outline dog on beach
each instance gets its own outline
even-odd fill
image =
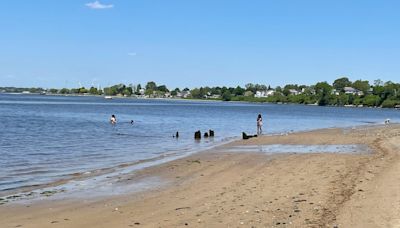
[[[390,119],[387,119],[384,121],[385,125],[390,124]]]
[[[256,137],[259,135],[248,135],[244,132],[242,132],[242,137],[245,141],[246,140],[250,138]]]

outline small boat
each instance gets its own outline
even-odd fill
[[[110,96],[105,96],[104,99],[112,99],[112,97]]]

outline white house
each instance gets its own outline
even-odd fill
[[[352,87],[344,87],[344,90],[345,94],[359,95],[360,96],[364,95],[364,93],[363,92],[356,89]]]
[[[289,89],[289,93],[292,95],[298,95],[302,93],[294,89]]]
[[[334,88],[331,92],[332,95],[334,95],[338,96],[340,94],[339,91],[338,91],[335,89]]]
[[[269,96],[273,96],[275,93],[275,91],[273,90],[267,90],[266,93],[267,98]]]
[[[177,97],[186,98],[190,96],[191,95],[190,91],[181,91],[183,92],[178,92],[177,95]]]
[[[275,92],[274,90],[268,90],[266,91],[256,91],[256,95],[255,93],[254,97],[259,98],[265,97],[272,96],[276,93]]]
[[[266,97],[266,91],[256,91],[256,95],[255,93],[254,97],[259,98]]]

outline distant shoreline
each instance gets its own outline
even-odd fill
[[[151,98],[131,96],[127,97],[123,96],[109,96],[105,95],[83,94],[52,94],[30,93],[10,93],[4,92],[0,94],[19,95],[23,95],[30,96],[28,95],[43,96],[48,96],[71,97],[106,97],[106,96],[112,99],[127,99],[150,100],[164,100],[183,101],[187,101],[210,102],[224,102],[233,103],[264,104],[290,105],[314,106],[319,106],[318,104],[311,104],[289,103],[278,102],[256,101],[224,101],[220,99],[207,99],[185,98]],[[365,106],[347,105],[340,106],[330,105],[320,106],[322,107],[328,107],[351,108],[364,108],[387,109],[400,109],[395,107],[391,108],[385,108],[376,106],[376,107]]]

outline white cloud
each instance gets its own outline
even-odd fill
[[[138,54],[135,52],[131,52],[127,54],[130,56],[136,56]]]
[[[94,1],[94,2],[87,3],[86,6],[92,9],[109,9],[114,7],[115,6],[111,4],[105,5],[107,4],[103,4],[98,1]]]

